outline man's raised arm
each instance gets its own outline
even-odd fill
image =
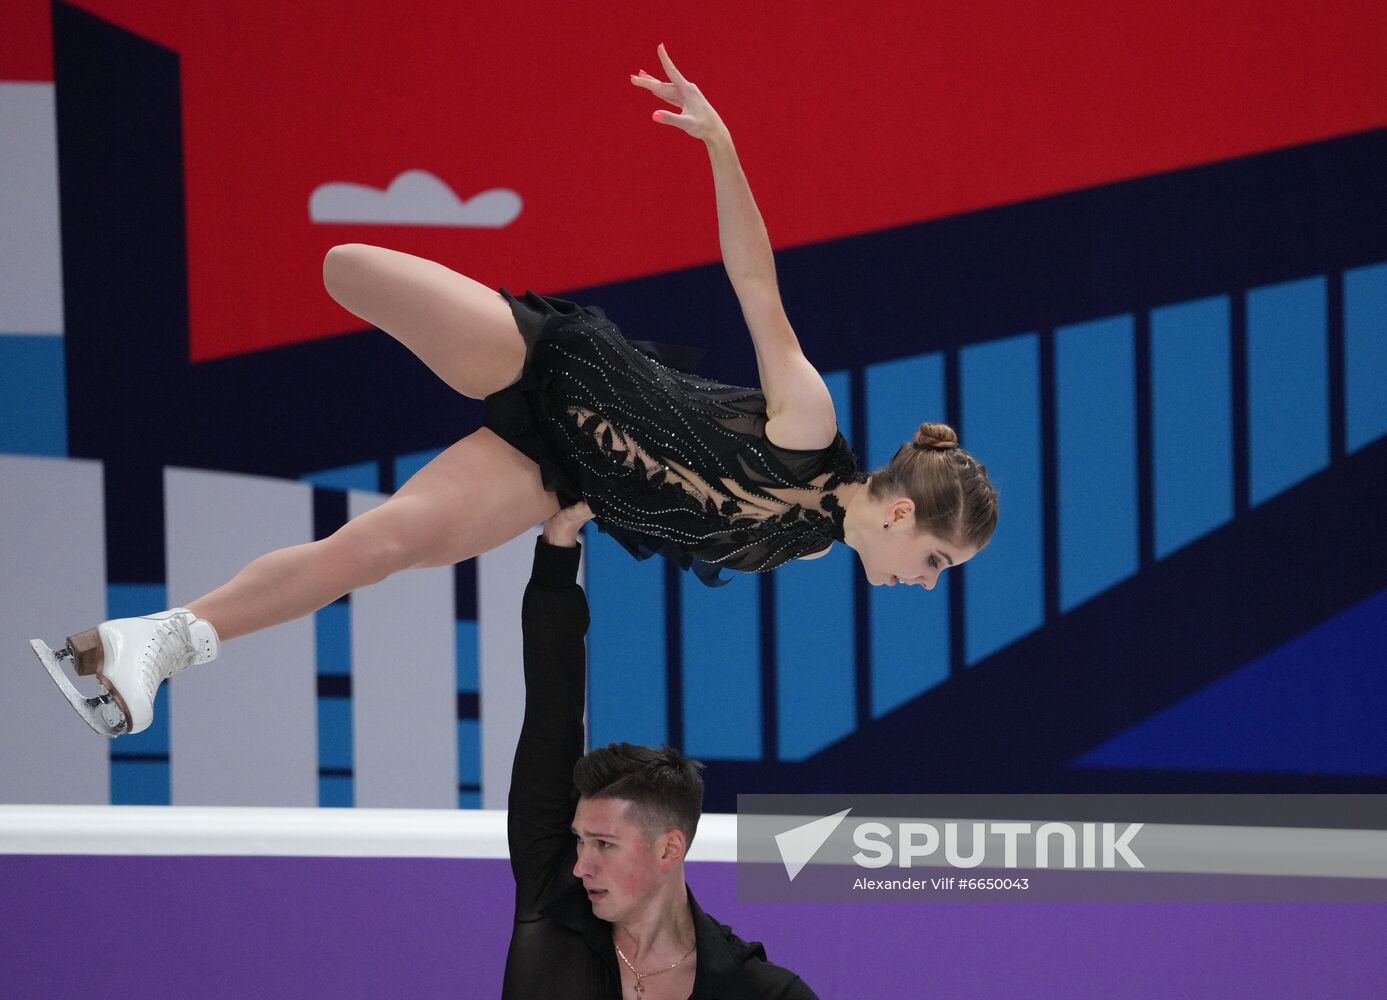
[[[576,536],[584,518],[562,512],[546,526],[545,538],[537,539],[532,575],[522,602],[523,653],[526,700],[524,719],[513,765],[509,798],[508,835],[512,868],[517,884],[517,918],[530,916],[555,873],[555,865],[574,844],[571,825],[574,812],[573,769],[584,750],[585,656],[584,638],[589,622],[587,600],[576,579],[581,549]]]

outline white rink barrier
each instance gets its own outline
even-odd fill
[[[62,806],[0,806],[0,854],[386,857],[507,858],[505,810],[262,808],[234,807]],[[689,861],[735,861],[736,815],[709,814],[702,816]]]

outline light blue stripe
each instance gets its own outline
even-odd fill
[[[900,447],[911,442],[919,425],[925,422],[944,422],[947,416],[944,386],[944,361],[941,353],[935,352],[867,366],[864,379],[867,441],[863,461],[872,472],[886,466]]]
[[[339,601],[325,606],[315,613],[314,622],[315,629],[317,673],[321,675],[348,676],[351,672],[351,623],[350,606],[348,602]]]
[[[308,473],[301,476],[301,480],[323,488],[345,490],[352,489],[375,492],[380,490],[378,463],[368,462]]]
[[[1151,313],[1152,466],[1155,556],[1160,559],[1229,521],[1234,513],[1230,339],[1230,301],[1225,295],[1156,308]]]
[[[813,561],[795,561],[776,570],[775,589],[776,615],[778,755],[781,760],[801,760],[852,732],[856,724],[855,640],[852,590],[857,558],[846,546],[836,544],[828,554]]]
[[[588,532],[586,537],[587,590],[591,615],[589,634],[589,742],[594,748],[617,740],[654,746],[667,742],[666,623],[664,572],[665,559],[657,557],[637,562],[612,538],[598,532]]]
[[[910,587],[874,587],[870,589],[871,711],[876,719],[948,678],[950,636],[948,574],[943,574],[929,594]],[[865,372],[866,444],[865,463],[870,470],[885,467],[902,444],[912,441],[915,430],[922,422],[944,422],[947,416],[943,355],[937,352],[868,366]]]
[[[727,585],[710,589],[690,573],[681,573],[681,635],[684,726],[684,752],[696,758],[749,760],[761,758],[762,720],[760,653],[760,578],[756,574],[730,573]]]
[[[344,807],[351,808],[354,804],[354,779],[349,776],[319,776],[319,807]]]
[[[457,688],[459,692],[470,693],[479,692],[479,631],[477,621],[459,619],[456,623],[456,636]]]
[[[458,720],[457,727],[458,749],[458,783],[468,785],[481,785],[481,758],[480,724],[479,720]]]
[[[855,620],[853,605],[853,579],[858,559],[845,545],[835,544],[827,555],[811,561],[795,561],[775,571],[778,755],[783,760],[801,760],[851,732],[856,725]],[[823,376],[834,402],[840,429],[850,427],[851,389],[848,372],[834,372]]]
[[[169,805],[171,801],[171,769],[168,761],[125,760],[113,754],[110,766],[110,805]],[[122,736],[122,740],[132,738]]]
[[[1247,329],[1249,434],[1249,500],[1255,506],[1329,465],[1329,433],[1327,343],[1327,281],[1322,275],[1249,291],[1247,298]]]
[[[441,453],[442,449],[430,449],[397,457],[394,462],[394,469],[395,485],[397,489],[416,473]]]
[[[850,444],[852,437],[851,374],[845,370],[824,373],[823,378],[834,405],[835,417],[838,427]]]
[[[64,344],[62,336],[0,334],[0,453],[52,456],[66,456],[68,452]]]
[[[352,703],[350,699],[340,698],[318,698],[317,703],[318,747],[318,767],[325,769],[351,769],[353,765],[353,738]]]
[[[963,569],[965,593],[964,645],[967,664],[974,664],[1043,624],[1044,610],[1043,538],[1038,337],[1034,334],[1025,334],[961,350],[961,442],[986,468],[999,493],[999,522],[991,543]]]
[[[1059,545],[1059,607],[1065,612],[1136,572],[1139,564],[1134,324],[1130,314],[1056,329],[1055,343],[1057,482]]]
[[[122,737],[111,743],[111,754],[113,761],[123,755],[166,754],[170,752],[170,720],[180,678],[175,678],[157,691],[153,719],[149,728],[139,733]],[[130,583],[110,583],[107,588],[107,617],[111,619],[144,616],[168,609],[166,585],[162,584]],[[113,797],[112,804],[121,804]],[[150,804],[142,799],[139,804]]]
[[[161,583],[110,583],[108,587],[107,599],[108,601],[107,612],[109,619],[135,617],[162,612],[168,608],[166,586]]]
[[[1387,433],[1387,263],[1349,270],[1344,274],[1345,378],[1345,447],[1350,453]]]

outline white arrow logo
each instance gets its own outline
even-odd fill
[[[791,829],[776,835],[775,839],[789,879],[793,881],[837,828],[852,809],[848,808],[840,812]]]

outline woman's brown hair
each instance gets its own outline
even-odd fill
[[[988,478],[986,468],[960,447],[956,431],[946,423],[922,423],[912,441],[903,444],[888,465],[872,474],[869,493],[876,499],[905,495],[915,502],[915,525],[954,544],[972,546],[980,550],[990,541],[996,526],[998,513],[997,492]]]

